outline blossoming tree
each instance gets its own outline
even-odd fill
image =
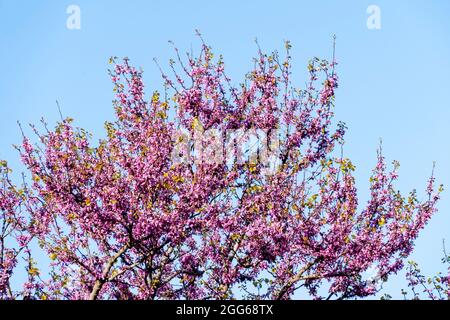
[[[1,162],[0,204],[0,299],[221,299],[238,298],[261,299],[295,299],[297,290],[317,298],[346,298],[367,296],[376,293],[374,285],[361,276],[369,268],[375,268],[382,279],[400,270],[418,234],[435,211],[440,190],[435,190],[433,175],[429,180],[425,201],[419,201],[414,191],[404,197],[395,188],[397,162],[388,170],[380,148],[376,166],[370,179],[370,197],[367,203],[359,203],[353,175],[354,165],[338,151],[343,142],[345,125],[333,121],[334,96],[338,83],[334,58],[331,63],[315,58],[308,64],[309,80],[303,89],[294,88],[291,83],[290,43],[286,43],[286,57],[281,58],[277,53],[266,54],[259,50],[252,69],[240,85],[234,86],[226,74],[222,57],[214,58],[211,48],[203,42],[199,55],[182,58],[176,48],[176,59],[169,62],[174,76],[162,73],[165,89],[164,95],[156,92],[146,100],[141,72],[130,65],[128,59],[111,58],[111,76],[116,97],[114,104],[117,121],[105,124],[106,136],[96,144],[85,130],[74,127],[70,118],[62,119],[54,129],[35,130],[38,142],[34,143],[25,135],[19,150],[30,177],[20,185],[13,184],[10,170],[5,162]],[[240,147],[249,143],[248,131],[255,132],[257,138],[265,137],[251,153]],[[40,270],[36,261],[48,255],[49,268]]]

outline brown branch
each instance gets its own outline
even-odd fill
[[[107,277],[111,269],[119,257],[126,252],[129,248],[129,244],[125,244],[113,257],[110,258],[108,262],[105,266],[102,273],[101,278],[96,280],[93,288],[90,294],[89,299],[90,300],[96,300],[100,291],[104,284],[104,283],[108,281]]]
[[[299,281],[307,279],[309,277],[305,277],[302,275],[312,267],[318,260],[319,259],[317,259],[312,262],[311,262],[301,269],[295,276],[288,280],[286,284],[281,288],[276,297],[276,300],[279,300],[283,298],[283,297],[293,285]]]

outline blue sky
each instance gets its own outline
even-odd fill
[[[256,53],[255,36],[264,50],[282,49],[284,40],[289,39],[293,45],[294,78],[299,87],[305,82],[307,60],[315,56],[330,58],[332,50],[332,35],[337,34],[337,55],[340,80],[336,103],[336,119],[345,121],[348,127],[345,152],[357,166],[357,179],[362,204],[367,200],[368,178],[375,161],[378,142],[382,137],[384,153],[388,160],[398,159],[401,163],[399,188],[405,192],[416,187],[422,195],[435,160],[437,180],[450,188],[450,167],[448,78],[450,73],[450,1],[380,1],[254,1],[186,1],[177,3],[169,1],[26,1],[0,0],[0,158],[7,160],[14,169],[20,170],[18,154],[10,145],[20,142],[20,133],[16,121],[37,123],[43,115],[51,124],[60,117],[54,100],[59,100],[64,115],[76,118],[76,123],[97,135],[101,134],[104,121],[113,117],[111,84],[107,74],[109,56],[129,56],[133,64],[144,67],[147,91],[160,88],[160,75],[152,59],[156,56],[164,67],[173,53],[167,40],[173,40],[182,52],[199,46],[194,30],[198,28],[216,53],[223,53],[230,76],[238,82],[251,65],[251,57]],[[441,269],[442,238],[450,238],[450,194],[446,191],[439,205],[439,212],[421,234],[412,257],[419,262],[425,272],[430,274]],[[67,8],[72,3],[81,8],[81,30],[66,29]],[[369,30],[366,25],[368,15],[365,9],[372,4],[379,6],[381,13],[381,30]],[[402,275],[391,278],[386,288],[396,298],[405,284]]]

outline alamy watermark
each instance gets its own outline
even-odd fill
[[[71,4],[73,5],[69,5],[66,9],[66,14],[70,15],[67,17],[66,24],[67,29],[72,30],[77,30],[81,29],[81,10],[79,6],[77,5]]]
[[[230,167],[236,164],[245,164],[251,166],[259,166],[262,175],[269,176],[274,174],[278,169],[281,164],[280,137],[279,130],[274,129],[270,130],[260,129],[242,129],[224,130],[214,129],[203,130],[202,125],[198,125],[191,131],[184,129],[177,131],[173,138],[174,147],[171,156],[172,163],[176,164],[189,163],[197,165],[202,164],[225,164]]]
[[[381,28],[381,10],[379,6],[375,5],[369,5],[367,8],[366,13],[369,15],[366,22],[366,25],[369,30],[380,30]]]

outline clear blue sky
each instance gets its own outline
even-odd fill
[[[52,124],[59,116],[54,100],[59,100],[63,113],[76,119],[76,123],[97,135],[101,134],[104,121],[113,117],[111,84],[107,74],[108,58],[113,55],[130,57],[133,63],[144,68],[147,90],[160,88],[160,75],[151,58],[157,57],[164,67],[172,52],[167,40],[173,40],[182,51],[199,48],[193,29],[199,28],[214,50],[223,54],[230,74],[238,81],[251,65],[251,58],[256,50],[253,40],[256,36],[265,50],[283,49],[283,40],[290,39],[293,45],[294,75],[299,86],[305,82],[307,60],[314,56],[330,58],[333,34],[337,34],[337,56],[339,63],[340,87],[337,94],[336,118],[345,121],[348,127],[345,152],[357,166],[357,179],[362,199],[367,200],[368,177],[375,162],[377,143],[381,137],[387,160],[399,160],[401,164],[399,188],[405,192],[415,187],[422,193],[434,160],[437,164],[436,177],[450,190],[450,105],[448,97],[450,66],[450,1],[380,1],[222,1],[126,1],[36,1],[0,0],[0,158],[5,159],[16,169],[20,169],[18,156],[10,145],[20,142],[20,132],[15,121],[37,123],[43,115]],[[439,270],[442,238],[450,238],[450,193],[446,191],[439,205],[440,211],[420,235],[413,256],[429,274]],[[66,29],[67,8],[72,3],[81,8],[81,30]],[[368,30],[366,8],[373,3],[381,8],[381,30]],[[390,278],[387,291],[398,297],[404,282],[402,275]]]

